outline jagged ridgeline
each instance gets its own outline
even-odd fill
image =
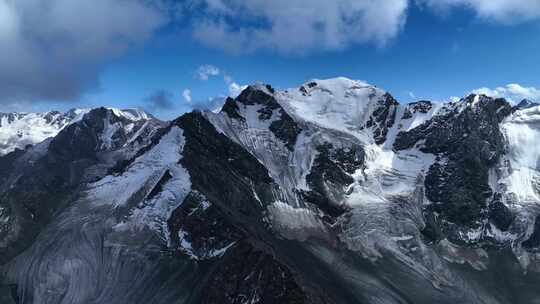
[[[387,92],[363,82],[340,78],[312,81],[293,89],[278,91],[267,85],[251,85],[236,98],[227,98],[220,112],[192,112],[165,123],[141,111],[102,108],[38,114],[0,113],[0,303],[88,304],[103,303],[436,303],[536,303],[540,297],[540,174],[539,170],[540,106],[526,100],[514,107],[505,100],[475,94],[451,103],[420,101],[402,105]]]

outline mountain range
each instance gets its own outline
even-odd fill
[[[526,100],[514,106],[504,99],[472,94],[454,102],[438,103],[424,100],[402,105],[391,94],[367,83],[343,78],[310,81],[297,88],[280,91],[262,83],[249,86],[236,98],[226,98],[220,112],[193,111],[165,123],[142,111],[102,108],[43,113],[0,113],[0,303],[92,304],[97,303],[507,303],[536,303],[540,297],[540,152],[540,105]]]

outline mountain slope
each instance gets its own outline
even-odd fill
[[[29,148],[0,157],[0,263],[0,299],[17,303],[457,303],[533,303],[540,295],[536,287],[540,280],[537,252],[540,245],[538,162],[536,126],[539,106],[513,107],[504,100],[474,94],[454,103],[440,104],[423,101],[401,105],[387,92],[363,82],[340,78],[310,81],[300,87],[278,92],[268,85],[251,85],[235,99],[229,98],[220,112],[190,112],[169,123],[123,115],[109,109],[95,109],[64,128],[53,138]]]

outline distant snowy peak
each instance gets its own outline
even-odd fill
[[[68,125],[81,121],[89,113],[96,110],[86,109],[73,109],[63,113],[58,111],[54,111],[39,113],[0,113],[0,155],[6,154],[18,149],[23,149],[27,146],[36,144],[48,138],[55,136]],[[152,116],[138,109],[129,109],[123,110],[112,108],[100,108],[111,113],[111,117],[125,121],[127,126],[131,122],[145,121],[154,119]]]
[[[296,89],[292,89],[282,92],[277,93],[277,99],[295,116],[301,119],[315,123],[327,128],[354,133],[358,133],[362,127],[368,122],[371,115],[378,107],[380,101],[384,99],[386,92],[364,82],[351,80],[344,78],[333,78],[335,79],[320,80],[316,79],[309,82]]]
[[[124,110],[113,108],[106,108],[110,110],[111,110],[113,114],[119,117],[125,118],[129,120],[134,121],[148,120],[155,119],[153,116],[139,109],[134,108],[128,109],[122,109]]]
[[[75,110],[67,113],[63,113],[55,111],[40,113],[0,113],[0,155],[6,154],[16,149],[23,149],[28,145],[32,145],[54,136],[63,128],[76,118],[80,112]]]
[[[81,120],[73,124],[75,129],[85,130],[91,134],[95,135],[98,140],[97,145],[93,148],[97,151],[114,150],[136,140],[143,132],[153,132],[161,123],[152,116],[143,111],[135,109],[130,109],[122,110],[114,108],[97,108],[87,112]],[[78,134],[80,130],[75,130],[74,134]]]
[[[517,104],[517,108],[520,109],[526,109],[528,108],[540,106],[540,104],[536,102],[534,102],[528,99],[524,99],[519,103]]]
[[[238,101],[247,100],[264,100],[272,97],[295,121],[312,123],[324,128],[348,133],[368,143],[375,142],[380,143],[384,142],[389,129],[394,123],[398,103],[391,95],[376,87],[365,82],[340,77],[325,80],[315,79],[310,81],[299,87],[281,91],[276,91],[268,85],[259,84],[248,87],[239,97]],[[253,95],[262,95],[254,99]]]

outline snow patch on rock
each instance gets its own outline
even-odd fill
[[[162,137],[158,144],[149,151],[138,158],[119,176],[110,175],[90,185],[86,193],[87,197],[96,205],[108,205],[115,208],[124,207],[130,208],[135,207],[126,221],[115,227],[120,230],[148,227],[162,235],[167,243],[170,243],[167,222],[173,212],[184,200],[191,189],[190,174],[179,163],[184,144],[183,130],[175,126],[166,134]],[[154,196],[149,195],[156,187],[161,187],[160,191]],[[162,185],[158,185],[163,179],[165,175],[171,175]],[[134,202],[142,202],[134,206],[130,206]]]

